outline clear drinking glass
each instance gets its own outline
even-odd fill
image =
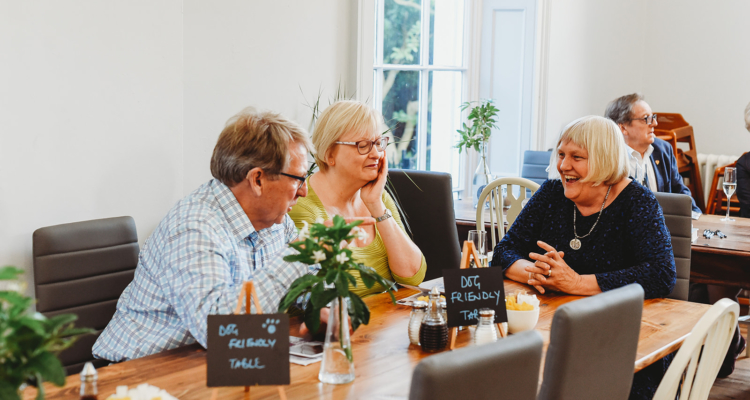
[[[476,248],[480,258],[480,263],[482,264],[477,267],[487,267],[486,236],[487,238],[486,232],[484,231],[470,230],[468,236],[468,240],[474,243],[475,248]]]
[[[724,173],[723,190],[727,198],[727,210],[726,217],[721,219],[721,221],[729,222],[736,221],[732,218],[730,218],[730,200],[736,189],[736,169],[732,167],[726,167]]]

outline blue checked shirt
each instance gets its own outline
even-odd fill
[[[293,223],[287,215],[281,223],[260,231],[256,231],[229,188],[217,180],[211,180],[197,189],[174,206],[145,243],[141,251],[134,279],[120,297],[115,315],[93,346],[93,353],[96,357],[114,361],[138,358],[198,341],[205,348],[207,340],[207,314],[229,314],[234,313],[242,283],[253,279],[263,312],[274,312],[287,289],[295,279],[310,272],[310,266],[298,263],[289,263],[282,260],[283,256],[295,252],[286,245],[298,236]]]

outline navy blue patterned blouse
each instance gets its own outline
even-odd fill
[[[580,250],[573,250],[568,243],[574,238],[573,227],[573,212],[576,211],[576,230],[579,236],[587,234],[597,219],[598,212],[584,218],[571,201],[565,197],[561,180],[547,180],[529,201],[494,251],[492,266],[500,266],[505,270],[521,257],[530,261],[529,252],[545,253],[535,242],[540,240],[565,253],[564,261],[579,274],[595,274],[599,287],[605,291],[638,282],[643,288],[646,298],[664,297],[670,294],[676,282],[676,271],[670,235],[665,224],[661,208],[652,192],[639,184],[631,182],[604,211],[592,234],[580,240],[582,244]]]

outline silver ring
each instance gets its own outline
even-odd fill
[[[552,273],[552,269],[550,268],[549,272],[548,270],[549,274],[548,272],[548,277],[550,277],[551,279]]]

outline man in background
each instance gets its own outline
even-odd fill
[[[691,197],[693,214],[693,219],[697,219],[702,213],[694,201],[679,172],[673,148],[669,143],[654,136],[654,129],[658,124],[656,116],[640,94],[634,93],[616,99],[609,103],[604,115],[617,123],[623,134],[628,150],[631,177],[636,181],[648,187],[654,192],[661,192],[685,194]]]
[[[287,214],[298,198],[306,195],[307,154],[312,147],[305,130],[278,114],[247,109],[229,120],[216,144],[211,161],[212,179],[188,195],[173,207],[145,243],[141,251],[134,279],[120,297],[115,315],[94,345],[93,352],[96,357],[114,361],[134,359],[196,342],[207,347],[207,315],[212,314],[232,314],[243,282],[253,280],[263,310],[274,310],[293,280],[310,272],[308,265],[284,262],[283,257],[291,251],[286,245],[297,238],[295,226]]]

